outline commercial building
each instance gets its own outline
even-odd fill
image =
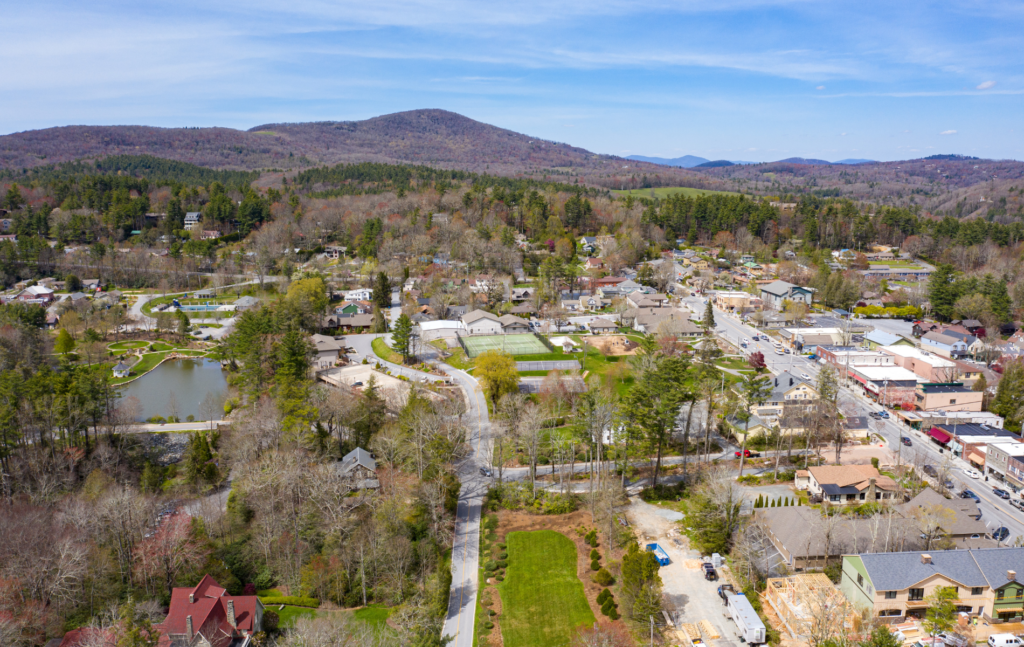
[[[748,311],[762,310],[762,300],[746,292],[734,291],[720,291],[715,293],[714,298],[715,307],[733,313],[740,313]]]
[[[985,473],[999,481],[1010,484],[1011,488],[1015,491],[1019,490],[1022,486],[1016,478],[1008,478],[1008,473],[1011,461],[1020,463],[1020,459],[1024,458],[1024,443],[1018,442],[995,442],[986,446]],[[1020,466],[1015,466],[1018,472]]]
[[[923,411],[941,410],[948,411],[969,411],[978,412],[982,411],[983,392],[976,392],[965,387],[962,382],[944,383],[936,383],[927,382],[918,384],[915,394],[915,400],[916,408]]]
[[[923,618],[929,604],[928,599],[938,588],[953,587],[958,595],[956,602],[958,611],[990,620],[1018,620],[1024,610],[1024,585],[1018,581],[1018,572],[1024,573],[1024,548],[1006,548],[843,555],[841,590],[855,607],[876,617],[896,622],[909,616]]]
[[[850,377],[862,385],[869,397],[886,406],[893,407],[898,406],[903,409],[912,409],[915,405],[915,395],[918,378],[915,374],[902,368],[894,366],[862,366],[850,368]]]
[[[942,424],[933,426],[928,433],[931,439],[941,446],[949,449],[954,456],[961,457],[981,468],[985,463],[985,454],[983,450],[989,443],[1012,442],[1019,440],[1019,436],[1007,430],[994,428],[987,425],[967,424]]]
[[[846,373],[849,368],[869,366],[894,366],[894,360],[892,355],[872,350],[863,350],[849,347],[835,346],[819,346],[816,353],[822,360],[836,368],[841,375]]]
[[[879,348],[881,352],[891,355],[896,365],[913,372],[928,382],[954,382],[958,377],[958,371],[955,362],[930,352],[909,346],[901,345],[890,345]]]
[[[949,412],[941,410],[935,411],[901,411],[894,411],[895,416],[905,424],[914,429],[923,429],[927,430],[936,425],[943,424],[971,424],[986,425],[997,428],[1002,428],[1005,420],[996,414],[989,412]]]
[[[864,340],[866,345],[873,350],[888,346],[902,346],[911,348],[915,347],[913,342],[898,335],[879,330],[872,330],[864,335]]]

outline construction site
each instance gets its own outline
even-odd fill
[[[859,616],[845,597],[823,573],[815,573],[768,579],[762,598],[774,612],[779,621],[776,627],[783,635],[800,642],[810,642],[813,636],[831,635],[837,633],[852,635],[858,631]]]

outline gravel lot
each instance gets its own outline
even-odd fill
[[[716,582],[706,581],[698,568],[687,568],[686,560],[699,560],[699,552],[690,548],[687,539],[676,530],[677,522],[683,518],[680,513],[633,498],[626,514],[642,544],[657,542],[664,548],[671,560],[670,564],[660,569],[666,603],[665,608],[676,623],[697,623],[701,620],[707,620],[722,635],[720,639],[704,641],[711,647],[739,647],[735,625],[726,614],[726,608],[717,594],[717,585],[729,581],[728,569],[719,569],[720,580]]]

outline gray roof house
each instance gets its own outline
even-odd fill
[[[259,299],[255,297],[246,295],[240,298],[234,302],[235,309],[238,311],[242,311],[256,307],[259,303]]]
[[[344,456],[337,467],[339,474],[349,480],[354,489],[376,489],[381,487],[376,474],[376,462],[372,454],[361,448],[356,448]]]
[[[808,305],[812,303],[813,290],[806,288],[781,280],[777,280],[767,285],[761,286],[761,298],[766,307],[776,310],[781,310],[783,306],[784,301],[788,300],[793,301],[802,301]]]
[[[929,332],[921,337],[921,349],[934,352],[943,357],[950,358],[960,358],[968,355],[968,345],[963,341],[951,336],[935,332]]]

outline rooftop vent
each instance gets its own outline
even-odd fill
[[[932,562],[932,556],[929,554],[922,554],[921,557],[921,563],[924,564],[931,564]]]

